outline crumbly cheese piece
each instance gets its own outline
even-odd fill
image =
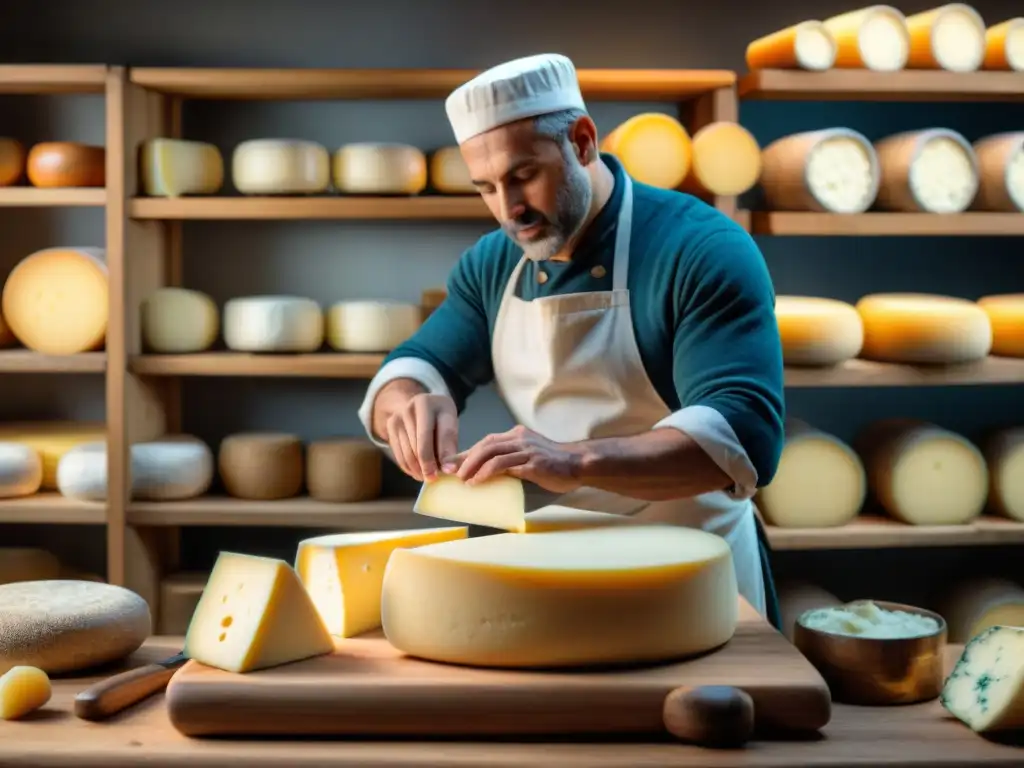
[[[799,296],[776,296],[775,313],[782,343],[784,364],[799,366],[832,366],[856,357],[862,348],[864,334],[863,323],[859,314],[853,305],[833,299]]]
[[[48,551],[42,549],[25,547],[0,547],[0,585],[16,582],[49,580],[58,578],[62,571],[62,567],[57,557]]]
[[[381,591],[386,564],[395,550],[466,538],[469,533],[467,527],[445,527],[445,528],[349,533],[321,536],[301,541],[298,548],[295,569],[330,634],[341,637],[353,637],[381,627]]]
[[[631,516],[579,509],[558,505],[549,505],[525,514],[526,533],[543,533],[557,531],[579,530],[637,524],[638,521]]]
[[[525,512],[525,496],[521,480],[507,475],[500,475],[474,485],[467,484],[454,475],[439,475],[434,481],[424,482],[414,506],[414,512],[433,517],[474,525],[486,526],[508,531],[521,533],[526,531]]]
[[[973,730],[980,733],[1017,730],[1024,728],[1024,628],[1011,626],[994,626],[969,641],[944,686],[939,699],[943,707]]]
[[[213,195],[221,190],[224,180],[224,164],[221,152],[215,145],[204,142],[170,138],[156,138],[144,142],[140,150],[141,180],[144,193],[149,196],[175,198],[187,195]]]
[[[16,139],[5,137],[0,137],[0,188],[16,184],[21,178],[25,170],[26,158],[26,151],[24,145]]]
[[[972,7],[961,3],[950,3],[930,10],[909,16],[906,21],[911,40],[907,67],[917,69],[942,69],[955,72],[973,72],[981,67],[985,54],[985,24],[979,13]]]
[[[786,425],[786,438],[778,469],[772,481],[759,492],[758,507],[770,524],[786,528],[819,528],[845,525],[854,519],[862,508],[867,492],[866,473],[861,459],[847,444],[830,434],[818,430],[791,418]]]
[[[809,20],[788,27],[757,39],[748,44],[746,51],[746,63],[749,70],[768,69],[800,69],[814,71],[824,71],[832,68],[835,62],[838,48],[832,35],[821,21]]]
[[[940,624],[931,616],[899,610],[889,610],[881,607],[869,600],[852,602],[842,606],[814,609],[803,614],[799,619],[800,624],[808,628],[827,633],[877,639],[899,639],[931,636],[940,631]]]
[[[978,304],[988,317],[992,328],[993,341],[990,354],[1008,357],[1024,357],[1024,293],[1002,294],[985,296],[978,300]]]
[[[195,661],[230,672],[242,673],[281,665],[333,652],[334,644],[296,572],[283,560],[222,551],[218,557],[186,634],[184,654]]]
[[[160,591],[160,607],[157,634],[164,635],[184,635],[187,631],[209,577],[205,574],[185,572],[171,575],[161,580]]]
[[[431,186],[440,193],[447,194],[472,194],[477,192],[477,188],[473,185],[468,168],[458,146],[442,147],[431,155],[429,167],[429,177]]]
[[[58,490],[57,471],[60,459],[71,449],[78,445],[106,440],[106,430],[104,424],[61,421],[49,422],[24,422],[0,423],[0,441],[12,442],[28,446],[39,453],[43,465],[42,490]]]
[[[25,347],[38,352],[57,355],[69,355],[98,349],[104,346],[109,312],[108,275],[103,248],[48,248],[31,254],[20,261],[7,277],[2,294],[2,314],[12,332]]]
[[[792,642],[794,638],[796,623],[801,615],[811,610],[838,606],[842,604],[840,600],[830,592],[816,585],[801,581],[780,579],[776,585],[782,624],[782,632]]]
[[[49,678],[43,670],[29,666],[17,666],[0,676],[0,720],[15,720],[37,710],[46,704],[51,698],[52,690]]]
[[[946,128],[938,128],[920,131],[909,131],[895,134],[877,142],[875,148],[881,172],[877,201],[879,207],[889,211],[950,214],[962,212],[968,208],[976,195],[979,185],[978,163],[972,147],[960,134]]]
[[[393,349],[415,334],[421,324],[422,310],[417,304],[389,301],[342,301],[332,305],[328,310],[326,322],[326,335],[328,343],[333,349],[350,352],[385,352]]]
[[[887,72],[902,70],[907,64],[910,53],[910,37],[905,17],[902,12],[893,7],[885,5],[872,5],[825,19],[824,24],[837,44],[837,54],[834,66],[838,68],[855,69],[864,69]]]
[[[692,144],[689,134],[679,121],[670,115],[652,112],[635,115],[618,126],[600,141],[601,150],[617,157],[628,174],[637,181],[653,186],[668,189],[676,189],[682,184],[689,172],[692,154]]]
[[[103,187],[105,183],[105,148],[74,142],[45,142],[34,145],[28,153],[26,164],[27,177],[33,186],[46,188],[75,187]]]
[[[1024,212],[1024,130],[990,135],[975,142],[973,146],[979,169],[979,188],[971,207],[976,210],[999,212]]]
[[[744,193],[756,184],[761,172],[761,150],[754,136],[745,128],[737,123],[729,121],[717,121],[704,126],[694,134],[692,142],[692,161],[684,187],[688,191],[699,194],[734,196]]]
[[[993,512],[1014,520],[1024,522],[1024,426],[999,431],[990,436],[981,447],[989,469],[989,488],[988,505]]]
[[[965,643],[993,626],[1002,625],[1024,626],[1024,587],[1007,579],[984,577],[967,580],[948,590],[942,600],[940,613],[947,622],[949,641],[953,643]]]
[[[219,315],[217,306],[211,297],[199,291],[176,287],[163,287],[148,295],[141,305],[141,330],[145,346],[150,351],[160,353],[182,354],[202,352],[210,348],[216,340],[219,332]]]
[[[243,194],[258,195],[314,194],[326,191],[330,182],[330,157],[326,147],[314,142],[284,139],[259,139],[242,142],[235,149],[232,158],[232,175],[234,187]]]
[[[864,462],[871,490],[886,511],[896,519],[912,525],[949,525],[966,524],[979,515],[984,508],[988,492],[988,472],[984,457],[976,446],[961,435],[924,422],[907,419],[891,419],[873,423],[858,438],[855,445]]]
[[[363,501],[379,497],[382,490],[383,464],[383,453],[368,440],[343,438],[310,442],[306,450],[306,485],[310,496],[316,500],[337,503],[349,503]]]
[[[229,349],[246,352],[314,352],[322,346],[324,338],[324,317],[320,305],[312,299],[299,297],[270,295],[234,298],[225,303],[223,318],[223,332],[225,344]]]
[[[986,50],[983,66],[985,70],[1001,70],[1024,71],[1024,17],[1015,17],[988,28],[985,38]]]
[[[0,442],[0,498],[8,498],[28,496],[37,492],[41,486],[43,474],[42,459],[38,451],[26,445],[10,442]]]
[[[527,535],[499,534],[394,551],[388,563],[383,583],[382,622],[386,637],[394,647],[407,654],[441,662],[496,667],[548,667],[664,661],[714,649],[732,638],[738,619],[738,591],[731,551],[724,539],[703,531],[676,526],[639,525]]]
[[[427,183],[427,162],[425,154],[417,147],[398,143],[351,143],[339,148],[333,158],[332,176],[334,185],[339,192],[351,194],[396,194],[413,195],[423,191]]]
[[[218,458],[218,471],[227,493],[235,497],[254,500],[273,500],[294,497],[301,491],[304,477],[304,457],[302,443],[297,436],[289,434],[267,433],[239,433],[227,437],[221,442]]]
[[[855,306],[864,324],[864,341],[860,354],[862,358],[876,361],[911,364],[959,364],[980,361],[990,353],[993,339],[992,326],[987,313],[974,302],[952,297],[925,294],[883,293],[863,296]]]

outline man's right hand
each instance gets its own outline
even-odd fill
[[[396,380],[388,384],[378,394],[374,409],[375,433],[389,444],[399,469],[419,481],[432,480],[458,452],[458,418],[456,405],[449,396],[425,393],[417,384],[415,392],[411,392]]]

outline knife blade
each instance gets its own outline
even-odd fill
[[[188,657],[182,652],[167,659],[123,672],[101,681],[76,695],[74,702],[74,713],[79,718],[92,721],[104,720],[124,710],[165,689],[174,673],[188,661]]]

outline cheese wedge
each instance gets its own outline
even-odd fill
[[[527,531],[525,516],[525,496],[521,480],[503,474],[477,485],[468,485],[454,475],[442,475],[424,484],[414,505],[414,512],[433,517],[474,525],[485,526],[520,533]]]
[[[972,639],[966,646],[943,688],[940,698],[943,707],[973,730],[980,733],[1016,730],[1024,727],[1024,627],[994,626]]]

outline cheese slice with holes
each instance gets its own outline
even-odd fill
[[[764,36],[755,40],[748,45],[746,51],[746,63],[749,70],[768,69],[800,69],[812,71],[824,71],[832,68],[835,62],[838,48],[832,35],[821,21],[813,20],[802,22]]]
[[[833,16],[823,22],[837,44],[837,54],[834,67],[849,69],[863,69],[887,72],[902,70],[906,66],[910,53],[910,36],[905,17],[901,11],[889,5],[872,5]]]
[[[967,644],[944,685],[939,699],[943,707],[973,730],[980,733],[1017,730],[1024,727],[1024,627],[1006,626],[994,626],[975,637]]]
[[[506,475],[500,475],[475,485],[466,484],[455,475],[439,475],[435,480],[424,483],[414,506],[415,513],[467,524],[485,526],[513,532],[524,533],[527,529],[525,514],[525,496],[522,483],[519,479]]]
[[[985,39],[986,49],[983,68],[987,70],[1001,70],[1024,71],[1024,17],[1015,17],[994,25],[988,28]]]
[[[992,325],[986,312],[974,302],[953,297],[925,294],[886,293],[866,295],[855,305],[864,325],[864,341],[860,354],[862,358],[883,362],[914,364],[958,364],[978,361],[989,355],[993,340]]]

